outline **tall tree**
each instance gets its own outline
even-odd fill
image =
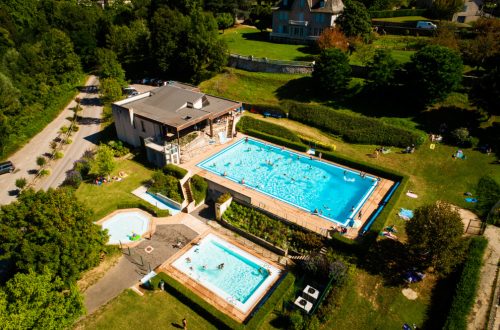
[[[389,50],[382,49],[384,50],[376,50],[373,60],[370,63],[370,69],[368,77],[371,81],[371,84],[376,87],[386,87],[391,85],[394,83],[395,73],[398,68],[398,63],[392,56]]]
[[[364,36],[370,34],[371,30],[371,21],[370,16],[365,6],[361,3],[353,0],[349,0],[344,2],[345,6],[343,11],[337,19],[336,22],[340,27],[343,33],[348,37]]]
[[[14,264],[17,271],[27,271],[31,269],[37,272],[42,272],[47,268],[66,283],[72,283],[80,276],[81,272],[99,264],[99,256],[108,237],[91,221],[91,211],[79,203],[71,190],[56,190],[50,189],[46,192],[29,190],[22,193],[17,201],[1,207],[0,212],[0,248],[3,253],[2,258],[10,260]]]
[[[77,289],[72,285],[69,290],[64,290],[63,282],[49,273],[38,274],[31,270],[26,274],[18,273],[6,283],[5,287],[0,288],[0,323],[3,329],[62,329],[69,328],[77,318],[83,314],[83,301]]]
[[[415,210],[414,217],[406,224],[406,232],[408,236],[408,245],[411,250],[422,266],[433,266],[437,271],[444,273],[449,273],[462,259],[464,255],[465,243],[463,238],[464,228],[460,215],[451,205],[443,202],[437,202],[437,203],[420,207]]]
[[[500,114],[500,106],[499,108],[500,100],[500,54],[496,57],[493,57],[486,61],[485,67],[485,71],[482,77],[480,77],[471,90],[470,95],[472,102],[488,113],[491,116]]]
[[[234,17],[229,13],[221,13],[216,16],[216,20],[218,25],[218,28],[222,30],[224,34],[225,29],[232,27],[234,24]]]
[[[99,92],[102,100],[105,105],[109,105],[113,102],[118,101],[122,96],[122,84],[114,78],[106,78],[100,80]]]
[[[451,20],[454,14],[459,11],[459,9],[463,7],[464,3],[462,0],[434,0],[430,9],[433,16],[442,20]]]
[[[114,150],[110,147],[104,144],[101,144],[98,149],[94,159],[91,163],[91,168],[90,173],[99,176],[107,176],[113,171],[116,166],[116,163],[114,157]]]
[[[321,52],[314,66],[314,70],[312,74],[312,77],[318,89],[328,95],[329,94],[338,95],[346,89],[350,79],[351,69],[347,55],[339,49],[335,48],[330,48]]]
[[[112,78],[122,83],[125,81],[125,73],[117,59],[117,55],[111,50],[103,48],[98,48],[96,52],[97,62],[97,73],[100,78]]]
[[[418,95],[419,99],[426,103],[430,103],[442,100],[451,92],[459,86],[462,78],[463,66],[460,55],[456,52],[443,46],[435,45],[431,45],[423,48],[413,55],[411,61],[408,66],[414,88]]]

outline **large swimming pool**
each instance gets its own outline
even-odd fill
[[[198,244],[194,246],[172,263],[174,267],[205,287],[227,302],[233,305],[243,313],[247,313],[259,300],[279,276],[280,270],[213,234],[208,234]]]
[[[368,175],[361,176],[358,172],[287,150],[251,139],[239,141],[200,163],[197,165],[202,168],[254,189],[307,211],[316,213],[320,216],[343,226],[350,225],[378,183],[378,178]]]

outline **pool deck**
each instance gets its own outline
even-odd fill
[[[156,273],[162,272],[166,273],[194,292],[207,302],[239,322],[244,322],[246,318],[250,315],[255,307],[280,277],[277,278],[261,295],[249,309],[248,312],[244,313],[239,310],[234,306],[185,274],[172,266],[172,263],[179,258],[191,248],[197,242],[202,239],[210,233],[221,238],[244,251],[269,264],[279,269],[283,272],[284,267],[263,256],[258,254],[253,250],[243,245],[238,241],[215,230],[209,229],[179,250],[178,252],[169,258],[161,265],[156,270],[155,268]]]
[[[244,134],[238,134],[238,138],[234,138],[222,145],[215,145],[207,146],[204,151],[193,157],[186,162],[181,164],[182,167],[190,171],[193,175],[197,174],[211,181],[247,196],[251,200],[251,204],[255,207],[262,209],[303,227],[327,237],[334,231],[338,229],[338,225],[328,220],[264,194],[246,186],[237,183],[196,166],[199,163],[222,150],[246,137]],[[359,219],[362,224],[359,228],[354,228],[348,227],[348,231],[343,235],[348,238],[354,239],[359,236],[359,231],[377,208],[383,199],[395,182],[387,179],[381,178],[380,182],[366,201],[361,209],[362,217]],[[350,169],[354,171],[360,171],[339,164],[333,163],[337,166]],[[268,144],[272,144],[252,137],[248,137]],[[299,154],[301,152],[285,148],[286,149]],[[325,162],[334,163],[325,160],[321,160]],[[306,157],[310,156],[302,153]]]

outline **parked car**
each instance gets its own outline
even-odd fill
[[[131,97],[139,94],[137,90],[135,88],[128,86],[130,87],[123,88],[122,90],[123,94],[127,96],[127,97]]]
[[[283,115],[279,113],[269,112],[265,112],[264,111],[263,116],[267,118],[267,117],[271,117],[278,118],[278,119],[283,118]]]
[[[437,29],[437,25],[429,21],[418,21],[416,27],[416,28],[420,29],[424,29],[433,30]]]
[[[7,162],[0,163],[0,174],[10,173],[14,171],[15,169],[15,167],[11,161],[7,161]]]

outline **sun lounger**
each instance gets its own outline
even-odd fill
[[[418,198],[418,195],[410,191],[409,190],[406,194],[406,196],[410,197],[411,198]]]
[[[477,203],[478,200],[475,198],[467,197],[469,198],[465,198],[465,201],[469,203]]]
[[[414,215],[412,210],[401,208],[399,213],[398,214],[399,217],[405,220],[410,220]]]

